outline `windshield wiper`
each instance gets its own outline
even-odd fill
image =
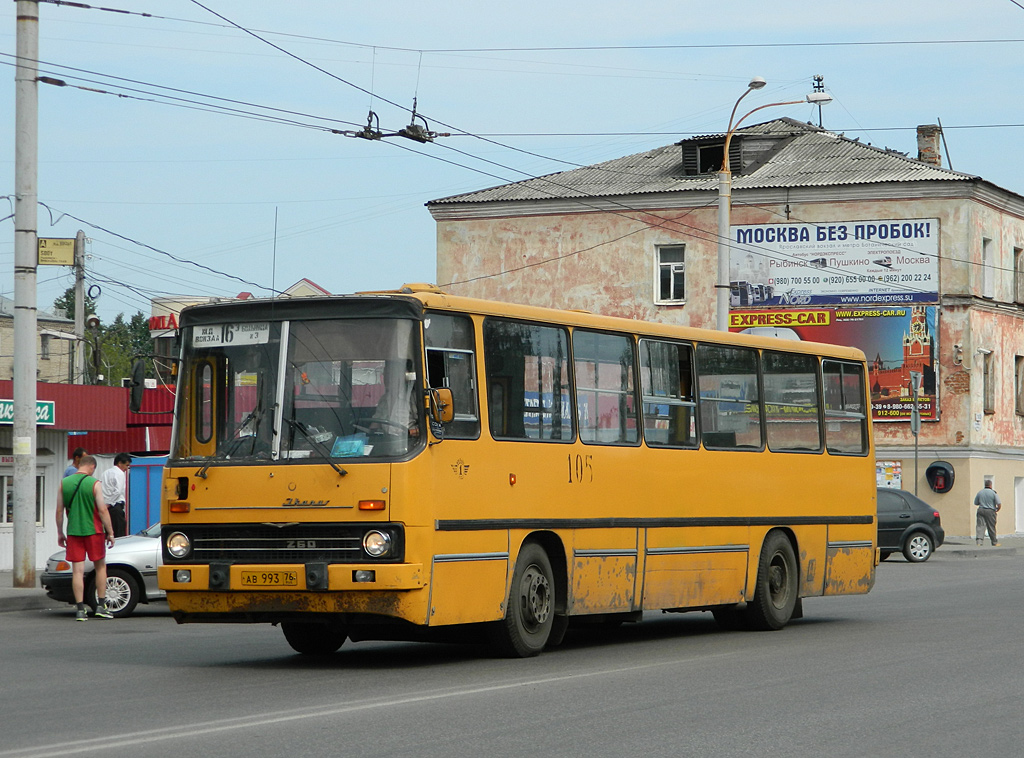
[[[341,468],[331,460],[330,452],[323,443],[317,440],[306,430],[305,425],[298,421],[287,417],[283,417],[283,421],[296,430],[312,445],[321,452],[329,465],[337,471],[340,476],[347,476],[347,471]]]
[[[195,474],[199,478],[206,478],[206,473],[213,461],[221,457],[228,459],[242,443],[251,437],[254,451],[260,422],[267,409],[257,406],[232,430],[231,435],[236,434],[245,428],[248,424],[253,423],[252,435],[240,436],[232,439],[222,456],[216,454],[208,458],[206,464]]]

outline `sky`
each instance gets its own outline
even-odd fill
[[[1024,118],[1019,90],[1024,64],[1024,3],[1013,0],[860,2],[794,0],[773,4],[743,0],[722,4],[663,0],[488,3],[463,1],[366,3],[306,0],[282,3],[234,0],[108,0],[89,9],[40,2],[40,72],[69,86],[39,85],[39,236],[87,236],[87,279],[102,321],[150,310],[150,298],[183,295],[268,295],[306,277],[333,293],[395,288],[406,282],[435,282],[436,227],[424,203],[435,199],[603,161],[726,129],[731,108],[754,75],[769,83],[743,100],[749,107],[804,97],[818,74],[835,100],[821,111],[825,128],[916,156],[916,125],[942,122],[952,167],[1024,195]],[[0,219],[13,212],[16,3],[0,3],[0,204]],[[372,110],[385,133],[408,126],[415,100],[419,125],[447,135],[425,145],[398,136],[372,142],[333,132],[362,130]],[[45,266],[38,273],[38,305],[45,309],[74,282],[71,268]],[[14,225],[10,217],[0,223],[0,294],[13,297]],[[784,116],[817,122],[817,108],[806,104],[765,109],[753,121]]]

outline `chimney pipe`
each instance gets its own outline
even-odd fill
[[[924,162],[937,166],[942,166],[940,143],[941,135],[941,128],[937,125],[919,125],[917,128],[918,160]]]

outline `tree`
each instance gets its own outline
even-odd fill
[[[66,317],[73,320],[75,316],[75,305],[76,301],[75,292],[75,287],[71,286],[65,290],[64,294],[55,299],[53,303],[54,310],[63,311]],[[97,306],[95,300],[86,295],[85,298],[85,316],[95,312]]]
[[[121,378],[130,376],[132,365],[137,355],[149,355],[153,351],[147,317],[140,311],[126,319],[124,313],[119,313],[111,323],[86,332],[86,383],[119,386]],[[54,301],[53,309],[61,309],[73,317],[75,300],[74,288],[70,287]],[[95,313],[96,302],[86,295],[86,314]],[[151,358],[147,360],[146,377],[154,376]],[[97,379],[98,375],[104,376],[102,382]]]

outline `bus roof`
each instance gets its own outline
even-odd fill
[[[725,333],[714,330],[601,315],[579,310],[565,310],[452,295],[432,284],[406,284],[401,289],[287,299],[264,298],[190,306],[182,311],[179,323],[183,328],[198,323],[222,323],[235,319],[239,311],[246,312],[250,318],[277,320],[300,318],[361,317],[422,318],[426,310],[442,310],[533,321],[558,323],[567,326],[624,332],[689,341],[708,341],[825,355],[863,362],[864,354],[858,348],[739,333]]]

